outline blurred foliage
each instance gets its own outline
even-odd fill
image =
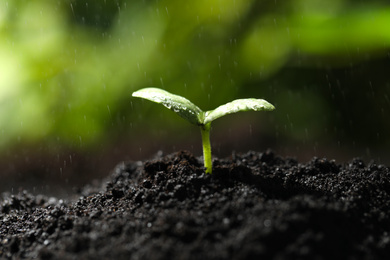
[[[176,0],[154,1],[98,0],[94,1],[76,0],[15,0],[0,2],[0,145],[2,149],[16,143],[57,142],[74,145],[99,142],[109,135],[117,135],[131,132],[140,115],[152,117],[159,123],[166,122],[167,127],[173,122],[160,115],[159,107],[131,100],[131,92],[142,87],[156,86],[187,97],[204,109],[210,109],[236,98],[247,97],[266,98],[278,108],[269,118],[273,124],[265,124],[265,131],[287,139],[317,139],[348,138],[381,144],[390,142],[390,138],[384,136],[389,132],[390,84],[388,77],[390,36],[390,5],[385,1],[362,2],[342,0],[295,0],[289,1],[259,0],[202,0],[189,2]],[[155,125],[142,120],[144,127]]]

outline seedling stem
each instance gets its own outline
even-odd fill
[[[212,163],[211,150],[210,137],[210,133],[211,123],[208,123],[205,125],[200,126],[201,130],[202,139],[203,151],[204,162],[204,166],[206,169],[206,173],[212,173]]]

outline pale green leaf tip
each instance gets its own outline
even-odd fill
[[[165,92],[165,91],[161,89],[155,88],[149,87],[151,88],[143,88],[133,92],[132,95],[134,97],[143,97],[144,95],[145,94],[153,92]]]
[[[268,103],[266,107],[266,108],[268,111],[272,111],[276,109],[275,106],[268,102],[266,103]]]

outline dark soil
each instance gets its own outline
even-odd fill
[[[42,195],[34,196],[26,192],[15,195],[4,194],[0,205],[0,258],[5,259],[37,258],[42,259],[336,259],[390,259],[390,168],[372,163],[367,165],[357,158],[341,166],[330,160],[314,158],[305,165],[291,159],[283,159],[268,151],[264,153],[250,152],[225,159],[214,159],[214,174],[205,176],[201,161],[186,151],[154,159],[143,163],[137,162],[122,164],[116,167],[111,176],[100,185],[92,185],[79,191],[78,199],[68,201],[55,198],[48,198]]]

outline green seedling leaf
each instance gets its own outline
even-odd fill
[[[224,105],[222,105],[213,110],[205,112],[184,97],[172,94],[164,90],[156,88],[144,88],[133,93],[132,96],[146,99],[163,105],[169,109],[174,111],[180,116],[193,124],[200,126],[202,138],[203,150],[204,165],[206,169],[206,173],[212,173],[212,163],[210,139],[209,135],[211,127],[211,122],[218,118],[226,115],[243,111],[270,111],[275,109],[275,107],[265,100],[252,98],[235,100]]]
[[[243,111],[271,111],[276,108],[271,104],[265,100],[261,99],[247,98],[249,99],[238,99],[218,107],[214,110],[207,111],[205,114],[205,118],[203,124],[210,123],[216,119],[226,115]]]
[[[187,99],[183,97],[176,95],[170,93],[164,90],[156,88],[144,88],[133,93],[132,96],[146,99],[163,105],[169,109],[175,112],[180,116],[193,124],[198,125],[202,124],[204,112],[198,107]]]

